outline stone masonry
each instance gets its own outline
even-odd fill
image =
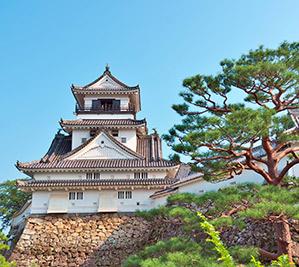
[[[126,215],[112,214],[99,214],[101,215],[79,216],[61,215],[53,216],[33,217],[29,218],[19,240],[16,245],[10,258],[16,262],[18,267],[41,266],[39,267],[54,266],[84,267],[87,266],[121,266],[121,262],[129,255],[135,253],[146,245],[155,242],[160,239],[167,238],[179,234],[179,224],[172,223],[168,224],[157,219],[153,221],[147,221],[139,217]]]

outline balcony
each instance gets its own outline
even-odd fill
[[[95,107],[81,107],[77,104],[75,108],[75,113],[78,114],[114,114],[131,113],[135,113],[135,110],[134,105],[131,104],[124,106],[103,105]]]

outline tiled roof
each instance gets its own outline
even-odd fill
[[[123,144],[119,142],[109,134],[105,132],[110,139],[123,149],[138,159],[69,159],[67,158],[76,153],[91,142],[100,132],[98,134],[86,142],[75,149],[71,150],[71,136],[66,136],[62,134],[58,133],[53,140],[49,149],[45,156],[40,160],[28,162],[17,162],[16,167],[21,170],[27,173],[31,173],[34,171],[41,171],[50,169],[53,170],[63,170],[98,169],[143,169],[154,168],[152,169],[169,168],[178,166],[178,164],[168,160],[162,159],[161,146],[159,136],[155,134],[146,136],[143,138],[138,136],[137,152],[133,151]]]
[[[49,162],[46,163],[42,162],[36,162],[22,163],[18,162],[16,166],[20,169],[27,170],[27,171],[41,169],[39,170],[52,169],[115,169],[115,168],[119,169],[138,168],[142,169],[143,168],[159,168],[172,167],[178,165],[168,160],[150,161],[138,159],[87,159],[85,160],[65,160]]]
[[[139,90],[139,86],[134,86],[132,87],[125,84],[112,75],[109,69],[109,66],[107,69],[107,66],[103,74],[98,78],[94,81],[84,86],[74,86],[72,87],[73,91],[77,92],[81,92],[90,90],[95,91],[116,91],[120,92],[123,91]]]
[[[181,185],[183,184],[190,183],[192,181],[198,180],[202,180],[203,175],[201,173],[197,172],[192,172],[194,173],[190,173],[190,174],[183,177],[180,177],[180,179],[177,179],[176,182],[171,185],[172,188],[176,188]]]
[[[178,180],[180,180],[189,175],[191,171],[191,169],[190,165],[182,163],[179,168],[176,174],[175,178]]]
[[[18,180],[18,187],[23,188],[31,188],[52,187],[69,187],[82,186],[86,187],[91,186],[104,186],[102,187],[109,186],[139,186],[162,185],[170,185],[173,181],[169,179],[159,178],[154,178],[150,179],[108,179],[88,180],[84,179],[76,180],[37,180],[33,179],[29,180]]]
[[[150,198],[154,198],[153,199],[165,196],[171,194],[175,193],[177,192],[177,188],[173,188],[169,187],[168,188],[159,190],[160,191],[156,191],[154,194],[150,195]]]
[[[72,89],[73,93],[78,94],[95,94],[99,92],[104,93],[102,94],[108,93],[110,94],[114,92],[115,93],[119,94],[121,93],[130,94],[134,93],[139,92],[139,86],[127,88],[119,89],[115,90],[117,89],[112,90],[111,88],[109,88],[93,89],[89,88],[81,87],[73,85],[71,89]]]
[[[123,119],[80,119],[76,120],[62,120],[60,121],[60,125],[67,128],[70,127],[83,126],[87,126],[91,127],[92,126],[96,127],[105,126],[105,127],[110,126],[138,126],[146,124],[146,120],[145,119],[141,120]]]
[[[203,180],[202,175],[203,174],[197,173],[192,173],[184,177],[182,176],[179,178],[176,177],[173,181],[168,187],[163,189],[156,192],[149,197],[153,198],[157,198],[160,197],[177,192],[178,188],[183,185],[186,184],[192,183],[194,181]]]
[[[59,134],[56,134],[51,144],[49,149],[45,155],[41,160],[41,162],[50,162],[59,160],[64,155],[70,151],[71,151],[71,145],[72,143],[71,136],[67,136],[57,133]]]

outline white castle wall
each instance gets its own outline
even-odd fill
[[[127,142],[122,144],[126,145],[129,148],[134,151],[136,151],[137,143],[136,129],[120,129],[119,132],[119,136],[115,138],[120,142],[121,142],[121,138],[124,137],[127,139]]]
[[[77,119],[135,119],[133,114],[78,114],[77,117]]]
[[[118,212],[133,212],[137,210],[146,210],[154,207],[154,200],[148,197],[156,191],[154,190],[132,190],[132,199],[117,199],[117,191],[129,191],[126,189],[120,189],[118,190],[103,190],[99,191],[93,190],[89,190],[83,191],[84,195],[82,200],[69,200],[67,191],[33,192],[32,199],[31,214],[43,214],[48,213],[48,209],[50,208],[52,213],[60,213],[61,211],[69,213],[89,213],[105,211]],[[50,200],[59,195],[59,208],[56,210],[51,207]]]
[[[213,183],[202,180],[198,181],[194,183],[187,184],[180,187],[179,186],[178,192],[181,193],[190,192],[188,193],[202,194],[209,191],[216,191],[221,188],[229,186],[246,182],[259,183],[263,183],[264,179],[260,176],[251,171],[244,171],[243,174],[235,176],[234,178],[220,182],[217,183]]]
[[[89,139],[90,137],[90,131],[88,130],[74,130],[72,133],[72,150],[81,145],[82,143],[82,138],[84,138]]]
[[[38,173],[34,174],[34,179],[39,180],[71,180],[82,179],[86,179],[86,173],[84,172],[67,172],[63,173]],[[130,171],[101,171],[100,174],[100,179],[134,179],[134,172]],[[166,171],[148,171],[148,178],[164,178],[166,175]],[[97,172],[96,169],[93,173]]]
[[[266,183],[263,177],[255,172],[250,170],[244,170],[241,175],[236,175],[234,178],[220,182],[216,183],[212,183],[204,180],[198,180],[185,185],[183,184],[178,187],[177,192],[180,193],[187,193],[202,194],[209,191],[217,191],[218,189],[237,184],[249,182],[250,183]],[[299,163],[289,170],[288,175],[291,176],[299,177]],[[167,196],[163,196],[155,199],[155,207],[165,205],[167,200]],[[286,165],[287,158],[280,161],[279,168],[278,166],[279,171]]]
[[[122,143],[134,151],[136,151],[137,142],[136,129],[120,129],[119,131],[119,135],[118,137],[114,137],[120,142],[121,142],[121,138],[124,137],[127,139],[127,143]],[[75,129],[72,133],[72,149],[74,149],[82,144],[82,138],[86,138],[89,139],[90,137],[90,130],[86,130]]]

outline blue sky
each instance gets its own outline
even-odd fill
[[[73,118],[74,100],[70,90],[70,84],[85,84],[95,79],[103,72],[105,64],[109,63],[112,73],[129,85],[140,84],[142,96],[142,110],[138,117],[147,117],[149,129],[156,127],[160,133],[164,133],[181,118],[171,109],[171,104],[180,102],[178,96],[183,78],[199,73],[212,74],[219,70],[219,61],[225,58],[234,58],[261,44],[270,47],[275,47],[283,41],[298,41],[299,33],[299,0],[257,0],[239,1],[235,0],[155,1],[128,0],[116,1],[60,1],[10,1],[0,2],[0,69],[1,103],[0,180],[24,177],[14,167],[16,160],[27,161],[40,158],[47,150],[54,135],[59,127],[58,122],[60,118],[69,119]],[[165,146],[165,157],[170,153],[170,149]]]

